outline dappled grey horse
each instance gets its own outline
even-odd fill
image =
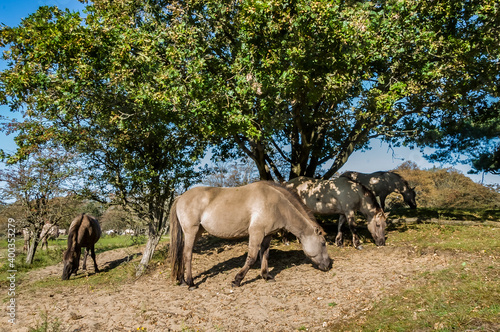
[[[340,214],[338,228],[338,233],[336,237],[336,243],[339,247],[343,245],[343,237],[341,228],[346,219],[353,237],[353,244],[356,248],[361,249],[361,243],[356,231],[355,214],[358,210],[367,218],[368,228],[377,246],[381,246],[385,245],[385,236],[386,220],[387,216],[377,202],[375,197],[372,192],[365,187],[358,183],[345,178],[340,178],[332,180],[323,180],[304,177],[298,177],[289,181],[287,185],[295,189],[306,205],[315,213],[325,215]]]

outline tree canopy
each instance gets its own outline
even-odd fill
[[[220,154],[243,153],[255,160],[261,179],[284,179],[302,175],[329,178],[345,163],[352,152],[363,147],[371,138],[378,137],[400,144],[432,145],[450,152],[444,136],[460,137],[449,125],[478,113],[498,115],[499,41],[498,3],[491,0],[453,1],[290,1],[98,1],[88,5],[85,21],[77,14],[44,7],[16,28],[2,28],[2,45],[11,46],[5,57],[13,65],[2,73],[1,97],[15,109],[28,104],[27,114],[40,120],[36,125],[25,124],[18,140],[20,155],[37,141],[57,137],[92,154],[115,149],[113,160],[122,171],[128,168],[148,179],[156,170],[147,167],[163,148],[137,149],[138,143],[165,137],[164,144],[173,144],[187,133],[196,136],[197,142],[210,142]],[[491,138],[499,137],[497,130],[480,140],[471,138],[467,144],[474,151],[479,144],[491,147]],[[490,117],[475,117],[479,131]],[[194,140],[177,146],[191,146],[198,156]],[[48,119],[42,133],[39,124]]]
[[[473,114],[498,114],[499,42],[498,4],[492,0],[454,1],[293,1],[116,1],[98,0],[88,5],[85,18],[77,14],[44,6],[17,27],[2,27],[0,44],[10,48],[3,56],[11,65],[1,73],[0,99],[15,110],[23,109],[28,117],[18,127],[18,159],[44,141],[56,139],[88,155],[97,174],[126,198],[138,187],[154,193],[164,171],[192,165],[208,142],[221,154],[242,153],[253,159],[262,179],[284,179],[302,175],[329,178],[345,163],[352,152],[363,147],[371,138],[378,137],[400,144],[431,145],[449,151],[445,136],[457,138],[458,131],[449,126],[459,119],[470,119]],[[487,135],[467,143],[473,150],[480,144],[491,147],[491,138],[498,137],[498,129]],[[490,117],[476,116],[474,125],[481,132]]]
[[[190,101],[190,112],[203,115],[204,126],[226,138],[224,144],[219,146],[222,153],[235,146],[254,160],[263,179],[270,179],[273,175],[280,180],[301,175],[329,178],[345,163],[352,152],[363,147],[370,138],[379,137],[397,144],[428,145],[450,151],[443,138],[447,135],[456,139],[459,133],[447,129],[450,122],[469,118],[474,114],[498,109],[499,45],[498,4],[493,1],[386,1],[382,2],[360,1],[234,1],[171,2],[153,10],[159,23],[155,32],[170,36],[166,54],[178,76],[182,78],[181,99]],[[481,141],[470,139],[468,147],[474,150],[481,144],[491,145],[491,135]],[[430,131],[440,132],[444,136],[429,136]]]

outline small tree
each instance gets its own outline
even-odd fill
[[[90,6],[85,21],[76,13],[64,12],[55,8],[43,7],[22,22],[19,27],[1,29],[0,44],[11,48],[5,55],[12,65],[0,73],[0,101],[10,105],[12,110],[25,112],[25,121],[15,125],[19,132],[16,138],[20,148],[11,159],[21,158],[33,147],[46,142],[56,142],[82,156],[83,178],[80,191],[87,197],[106,204],[120,204],[130,209],[148,225],[148,241],[137,274],[141,274],[147,265],[163,233],[167,230],[169,210],[176,191],[186,187],[196,175],[192,168],[204,150],[203,142],[190,134],[184,120],[191,116],[188,109],[174,101],[168,93],[178,86],[179,82],[174,76],[167,81],[158,82],[158,78],[169,74],[159,66],[151,66],[148,60],[159,61],[165,54],[156,54],[157,60],[143,57],[158,39],[146,33],[149,29],[141,13],[128,13],[121,3],[110,3],[103,7],[103,3],[99,2],[94,6]],[[156,94],[159,87],[166,94]]]
[[[123,230],[136,227],[140,227],[144,228],[144,225],[142,225],[141,220],[135,214],[128,211],[121,206],[110,206],[103,214],[99,220],[101,224],[102,229],[105,230],[123,231]]]
[[[25,225],[32,233],[31,239],[26,259],[26,264],[32,264],[38,246],[43,237],[42,230],[45,223],[56,225],[66,218],[70,218],[74,211],[69,203],[76,199],[70,192],[71,179],[75,173],[75,169],[72,156],[59,149],[53,148],[48,148],[36,152],[18,163],[10,165],[4,170],[0,170],[0,181],[5,181],[5,186],[1,189],[1,199],[6,200],[15,200],[20,214],[20,224]]]
[[[246,158],[239,160],[235,160],[228,162],[218,161],[212,166],[205,165],[203,183],[209,186],[218,187],[235,187],[245,185],[259,180],[258,173],[254,163]]]

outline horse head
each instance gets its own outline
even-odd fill
[[[74,273],[76,274],[78,270],[79,266],[80,257],[79,253],[79,249],[78,251],[74,250],[67,250],[64,254],[63,264],[64,263],[63,271],[61,279],[64,280],[69,280],[70,276]]]
[[[332,261],[329,256],[327,251],[326,242],[324,235],[325,235],[324,231],[320,227],[315,227],[313,233],[308,235],[303,234],[300,239],[302,244],[304,253],[311,259],[313,263],[317,265],[319,269],[323,271],[327,271],[331,269],[332,265]]]
[[[415,209],[417,208],[416,197],[415,187],[412,188],[408,186],[406,190],[403,192],[402,193],[405,202],[409,205],[411,209]]]
[[[385,230],[387,225],[386,220],[389,213],[385,213],[381,211],[376,213],[371,220],[368,220],[368,228],[377,246],[384,246],[386,238],[385,237]]]

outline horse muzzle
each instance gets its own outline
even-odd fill
[[[325,271],[325,272],[330,270],[332,268],[333,264],[333,260],[329,259],[329,262],[326,264],[318,264],[318,269],[322,270],[320,271]]]
[[[65,264],[63,268],[63,271],[61,279],[64,280],[69,280],[70,277],[72,273],[72,268],[71,264]]]

